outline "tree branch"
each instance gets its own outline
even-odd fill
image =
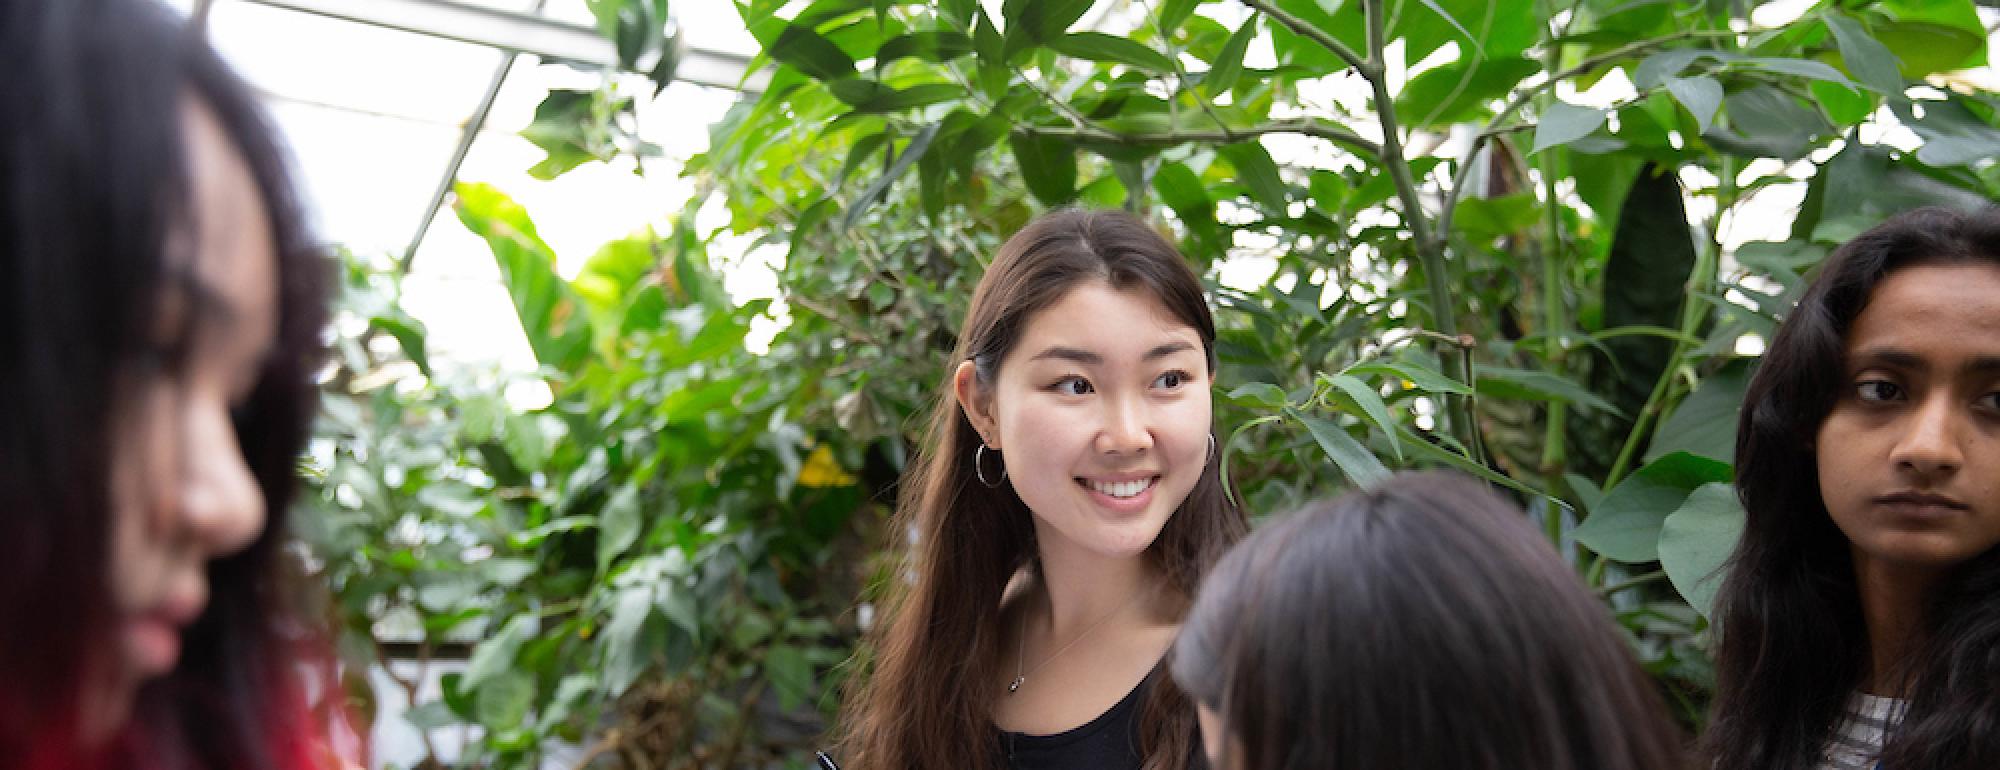
[[[1307,38],[1336,55],[1351,67],[1374,79],[1370,72],[1370,64],[1351,48],[1326,32],[1280,9],[1271,0],[1243,0],[1245,5],[1262,12],[1282,24],[1294,33]]]

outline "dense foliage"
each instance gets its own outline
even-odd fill
[[[528,216],[496,189],[460,187],[458,216],[491,245],[553,400],[540,410],[510,408],[503,382],[458,382],[430,371],[421,326],[398,308],[395,272],[350,260],[339,372],[329,382],[316,474],[323,513],[309,538],[339,592],[344,652],[359,664],[398,650],[419,658],[469,644],[470,663],[413,722],[484,726],[474,765],[528,767],[556,740],[583,744],[609,767],[801,766],[834,707],[834,684],[866,663],[854,650],[869,585],[888,579],[879,530],[980,265],[1008,233],[1049,206],[1122,206],[1156,219],[1211,276],[1222,331],[1219,422],[1233,492],[1260,516],[1403,467],[1454,466],[1512,490],[1617,612],[1646,664],[1694,725],[1710,684],[1702,613],[1742,517],[1730,489],[1734,413],[1760,341],[1826,249],[1893,212],[1924,204],[1978,207],[2000,190],[1998,99],[1951,73],[1986,64],[1987,32],[1970,0],[1821,2],[1778,22],[1750,2],[1394,0],[935,0],[742,0],[737,6],[774,76],[712,129],[711,149],[684,170],[731,212],[729,230],[787,250],[779,279],[790,322],[763,356],[740,344],[763,302],[737,308],[720,289],[688,205],[674,229],[609,243],[574,281],[560,279]],[[635,146],[617,139],[621,103],[604,94],[553,93],[535,124],[548,175]],[[656,83],[674,59],[661,0],[593,0],[606,31]],[[1268,267],[1258,285],[1222,284],[1223,265]],[[1731,247],[1731,231],[1749,226],[1781,236]]]

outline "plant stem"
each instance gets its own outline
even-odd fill
[[[1658,570],[1636,576],[1612,585],[1601,588],[1597,591],[1601,597],[1607,598],[1625,590],[1641,585],[1659,581],[1668,577],[1667,573],[1663,570]]]
[[[1564,232],[1561,221],[1561,207],[1555,183],[1559,148],[1552,148],[1541,157],[1542,182],[1547,231],[1542,251],[1543,333],[1548,336],[1545,357],[1548,370],[1560,376],[1565,373],[1567,325],[1562,301]],[[1551,401],[1548,406],[1540,470],[1546,485],[1561,473],[1566,461],[1566,428],[1567,406],[1559,401]],[[1560,65],[1561,46],[1548,46],[1544,69],[1553,72]],[[1551,534],[1559,534],[1559,526],[1551,526]],[[1546,92],[1548,101],[1553,101],[1552,92]],[[1559,514],[1552,519],[1559,522]]]

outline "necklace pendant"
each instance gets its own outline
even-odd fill
[[[1010,683],[1007,689],[1010,694],[1016,692],[1023,683],[1026,678],[1023,676],[1017,676],[1017,678]]]

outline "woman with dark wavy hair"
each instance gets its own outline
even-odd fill
[[[1802,770],[1881,767],[1890,770],[1988,770],[2000,766],[2000,480],[2000,210],[1969,213],[1926,208],[1897,216],[1849,241],[1831,255],[1777,331],[1747,392],[1738,431],[1736,484],[1749,519],[1718,597],[1718,691],[1705,749],[1716,770]]]
[[[277,143],[248,90],[195,32],[162,7],[135,0],[9,0],[0,8],[0,225],[0,565],[0,766],[32,768],[305,768],[325,765],[306,697],[329,694],[323,648],[289,606],[285,517],[311,416],[327,264],[304,232]]]
[[[1610,614],[1519,510],[1476,481],[1458,474],[1434,472],[1402,475],[1267,523],[1221,559],[1201,590],[1172,653],[1172,674],[1198,706],[1205,747],[1217,770],[1681,770],[1681,741]]]

